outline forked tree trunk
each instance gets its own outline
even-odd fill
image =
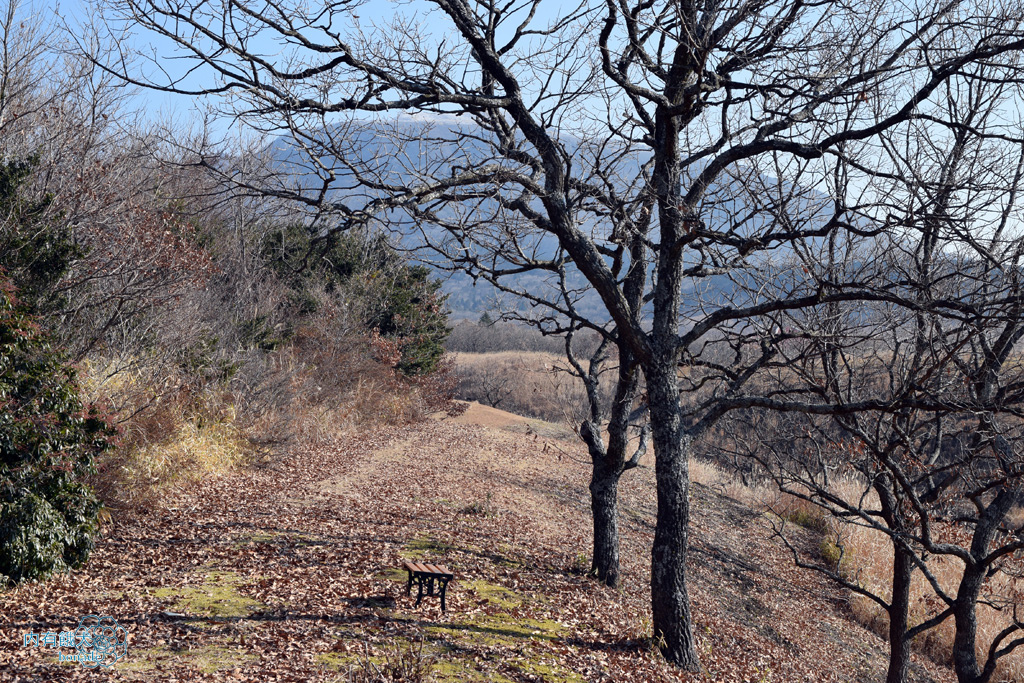
[[[654,637],[663,655],[668,661],[689,671],[700,671],[700,664],[692,628],[692,619],[687,589],[686,566],[688,544],[689,490],[688,460],[691,441],[682,424],[675,365],[653,363],[645,368],[650,402],[651,423],[656,466],[657,504],[657,520],[652,551],[651,599]]]
[[[646,450],[646,430],[641,432],[641,441],[631,459],[627,455],[630,443],[629,435],[631,410],[638,384],[638,367],[629,349],[620,349],[616,390],[607,425],[608,442],[605,446],[601,427],[600,390],[599,372],[592,371],[586,381],[592,416],[581,424],[581,436],[587,445],[592,465],[590,486],[593,527],[593,549],[591,575],[610,587],[618,587],[620,579],[618,513],[618,485],[623,472],[636,466],[639,458]]]
[[[625,448],[628,442],[626,431],[629,423],[613,420],[609,426],[613,433],[608,448],[603,442],[600,428],[589,420],[582,423],[581,435],[587,444],[592,464],[592,472],[590,486],[593,527],[593,556],[590,574],[610,587],[617,587],[620,579],[618,513],[617,497],[620,478],[628,466],[625,457]],[[616,429],[621,430],[622,434],[614,435]]]
[[[991,656],[982,666],[977,655],[977,603],[990,567],[986,562],[990,546],[1010,510],[1021,501],[1022,495],[1004,486],[980,516],[973,532],[970,553],[974,561],[964,568],[954,605],[954,615],[955,631],[953,649],[954,668],[960,683],[987,683],[995,673],[997,656]]]

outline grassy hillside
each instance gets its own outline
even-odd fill
[[[705,676],[684,674],[664,666],[649,638],[648,553],[654,522],[653,473],[649,466],[629,473],[622,485],[624,585],[620,592],[603,588],[581,574],[588,568],[589,518],[584,452],[558,428],[475,405],[463,416],[383,429],[295,453],[272,468],[250,470],[200,484],[163,508],[115,516],[86,570],[42,584],[27,584],[0,595],[0,678],[7,680],[103,680],[523,681],[880,681],[884,670],[885,644],[877,635],[850,620],[848,599],[817,577],[795,569],[786,550],[772,539],[767,516],[724,494],[714,470],[695,470],[712,485],[695,484],[691,586]],[[129,653],[110,674],[59,664],[54,650],[22,646],[22,633],[73,629],[82,614],[109,614],[129,631]],[[405,592],[401,561],[412,558],[443,562],[456,572],[446,615],[431,598],[417,610]],[[924,659],[915,664],[912,681],[953,681],[952,673]],[[818,552],[819,536],[802,528],[796,536],[806,553]]]
[[[582,383],[566,372],[567,364],[564,355],[541,351],[501,351],[488,353],[458,353],[453,355],[459,381],[457,396],[462,399],[481,403],[517,414],[578,427],[586,412],[586,397]]]
[[[810,528],[816,533],[807,553],[815,562],[827,565],[881,596],[891,595],[892,545],[884,534],[833,518],[814,505],[780,493],[770,485],[744,486],[733,473],[714,466],[712,460],[728,461],[723,452],[731,436],[720,430],[695,447],[704,458],[691,464],[691,477],[732,497],[756,511],[769,512],[778,525],[785,524],[785,535],[802,525]],[[582,385],[560,369],[566,367],[564,357],[551,352],[499,351],[454,355],[460,378],[459,397],[484,402],[518,413],[561,423],[565,432],[581,422],[585,403]],[[1009,559],[1005,571],[988,580],[987,603],[978,605],[979,642],[991,643],[1003,629],[1012,624],[1014,604],[1018,612],[1024,601],[1024,558]],[[912,646],[933,662],[949,665],[955,630],[951,619],[918,637]],[[888,614],[875,602],[861,595],[843,594],[851,619],[884,637],[888,628]],[[912,581],[910,619],[915,625],[937,614],[942,606],[924,576],[918,571]],[[957,559],[932,557],[929,568],[947,593],[954,596],[963,571]],[[1024,652],[1016,652],[1001,662],[995,681],[1024,681]],[[862,495],[864,486],[845,480],[845,497],[851,501]],[[1024,509],[1017,508],[1008,521],[1011,528],[1024,516]],[[941,533],[956,534],[958,530],[946,527]],[[584,482],[590,473],[580,472]]]

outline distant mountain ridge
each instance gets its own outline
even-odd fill
[[[475,125],[461,122],[452,117],[408,117],[378,124],[343,127],[323,133],[318,140],[330,143],[336,151],[370,169],[375,178],[397,187],[413,186],[424,176],[439,177],[456,174],[469,167],[483,165],[494,159],[490,146],[480,136],[474,135]],[[428,242],[446,239],[444,228],[428,225],[413,226],[402,212],[392,212],[386,217],[396,246],[412,253],[413,257],[433,267],[445,281],[443,289],[454,318],[476,319],[485,311],[495,311],[505,305],[518,304],[485,281],[462,272],[453,273],[439,266],[437,254],[424,245]],[[271,152],[280,173],[291,180],[294,189],[310,192],[318,189],[329,169],[340,177],[328,192],[329,198],[355,208],[374,199],[378,194],[359,185],[325,146],[312,166],[308,151],[300,149],[291,137],[280,137],[272,145]],[[727,183],[709,189],[710,209],[704,219],[713,224],[725,224],[733,216],[753,213],[735,199],[745,194]],[[582,275],[572,269],[567,278],[570,287],[583,293],[575,305],[579,312],[593,319],[607,319],[607,313],[596,292],[590,291]],[[689,292],[701,288],[703,299],[725,299],[734,286],[726,275],[718,275],[689,283]],[[535,272],[507,278],[508,285],[534,293],[553,292],[550,274]],[[525,238],[526,244],[540,258],[552,258],[558,253],[558,242],[552,235],[539,232]],[[618,176],[635,179],[641,172],[642,156],[616,159]],[[592,167],[595,156],[583,141],[578,141],[575,149]],[[601,234],[601,224],[594,218],[583,222],[583,228]],[[764,182],[768,187],[778,182],[768,177]],[[811,191],[809,196],[823,198],[822,194]]]

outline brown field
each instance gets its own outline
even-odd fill
[[[563,356],[548,352],[505,351],[489,353],[454,353],[456,371],[460,378],[458,398],[478,402],[516,414],[577,427],[583,419],[586,409],[586,396],[581,382],[566,372],[567,362]]]
[[[487,394],[502,397],[501,406],[511,411],[576,426],[582,417],[585,398],[580,382],[555,369],[565,366],[565,359],[557,354],[536,352],[501,352],[497,353],[461,353],[456,356],[457,371],[461,376],[460,390],[464,396],[483,401]],[[823,536],[819,543],[829,552],[837,553],[840,545],[843,549],[843,571],[865,586],[883,595],[887,594],[892,562],[890,546],[884,534],[854,525],[839,526],[813,505],[789,496],[783,496],[769,486],[746,487],[733,473],[706,460],[696,458],[691,464],[691,475],[694,480],[740,501],[754,509],[768,511],[809,524],[819,529]],[[979,643],[985,647],[997,633],[1012,623],[1012,605],[1024,602],[1024,579],[1001,573],[988,582],[988,594],[993,604],[1002,606],[979,605]],[[914,647],[937,663],[949,666],[953,637],[953,624],[950,620],[918,638]],[[847,595],[850,613],[860,623],[882,636],[887,631],[887,616],[877,604],[861,596]],[[914,580],[911,622],[917,623],[937,613],[938,603],[926,580],[918,572]],[[958,578],[957,561],[951,558],[932,558],[933,570],[944,589],[954,596]],[[1024,652],[1020,650],[1003,661],[995,681],[1024,681]],[[849,483],[847,497],[860,495],[855,486]],[[1024,567],[1010,568],[1019,576],[1024,574]]]

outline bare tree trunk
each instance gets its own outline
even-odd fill
[[[895,546],[892,585],[892,596],[889,609],[889,634],[890,650],[889,665],[885,683],[906,683],[910,661],[910,641],[907,636],[909,614],[911,581],[914,568],[912,555],[899,546]]]
[[[669,362],[654,363],[646,367],[656,468],[657,494],[657,520],[652,551],[651,592],[654,636],[664,657],[670,662],[690,671],[699,671],[701,667],[692,630],[692,620],[686,582],[686,563],[688,543],[689,501],[688,461],[691,438],[684,430],[681,417],[675,364]]]
[[[992,563],[988,560],[989,548],[1006,516],[1016,503],[1020,502],[1022,495],[1007,487],[1001,489],[979,518],[973,534],[970,552],[973,561],[966,566],[959,585],[953,613],[955,626],[953,653],[954,668],[960,683],[987,683],[995,672],[998,656],[990,651],[983,667],[979,662],[977,651],[977,603]]]
[[[622,470],[618,468],[613,469],[594,459],[590,486],[593,521],[593,556],[591,574],[608,586],[615,587],[619,586],[619,542],[617,497],[619,480]]]
[[[985,576],[984,568],[968,567],[965,571],[959,586],[954,612],[955,631],[953,649],[953,662],[959,683],[979,683],[987,678],[983,678],[976,651],[977,639],[977,622],[976,605]]]
[[[618,587],[620,577],[618,515],[617,497],[619,480],[624,472],[637,466],[639,459],[646,451],[647,427],[641,431],[639,444],[632,456],[628,458],[630,422],[639,379],[639,368],[633,355],[627,348],[620,348],[615,395],[607,424],[608,444],[603,441],[600,378],[600,369],[606,358],[602,347],[597,350],[591,360],[589,372],[583,374],[582,367],[572,358],[571,337],[567,347],[567,356],[576,367],[587,390],[591,416],[581,424],[580,434],[587,445],[592,464],[590,487],[593,522],[593,549],[591,574],[610,587]]]
[[[590,420],[585,420],[581,426],[581,436],[587,444],[592,463],[592,472],[590,486],[593,523],[593,555],[591,574],[610,587],[617,587],[619,580],[619,545],[617,495],[619,480],[624,470],[621,452],[609,452],[603,442],[600,428]]]

